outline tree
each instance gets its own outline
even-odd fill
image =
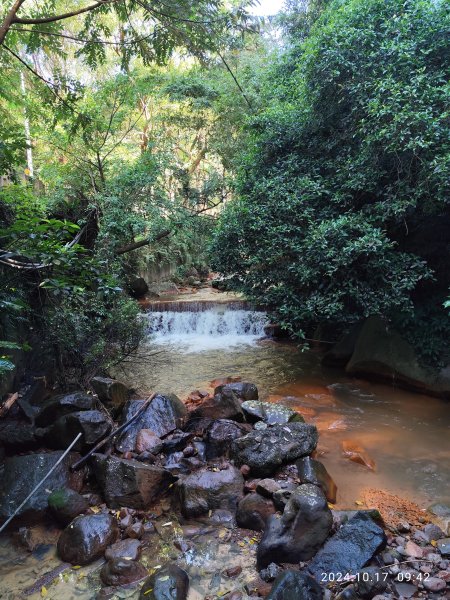
[[[427,359],[436,359],[437,345],[425,345],[420,320],[442,340],[445,318],[441,307],[449,286],[448,247],[450,229],[448,159],[448,89],[445,75],[450,53],[448,3],[429,0],[352,0],[348,2],[333,2],[317,21],[306,40],[294,45],[280,60],[265,81],[266,109],[248,124],[253,136],[242,161],[237,190],[239,198],[225,210],[213,247],[217,268],[234,279],[235,286],[274,311],[287,329],[297,335],[312,334],[320,324],[332,336],[359,318],[372,314],[382,314],[396,322],[411,336]],[[433,325],[439,315],[439,325]]]

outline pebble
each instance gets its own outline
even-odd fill
[[[236,565],[236,566],[228,568],[225,572],[226,576],[231,578],[234,577],[238,576],[242,571],[242,567],[240,565]]]
[[[426,536],[428,543],[432,540],[438,540],[445,537],[444,533],[441,528],[436,525],[432,523],[430,523],[425,526],[422,533]]]
[[[406,533],[410,532],[411,528],[410,524],[406,521],[401,521],[397,524],[396,528],[399,533]]]
[[[241,474],[245,477],[249,476],[251,470],[249,466],[247,465],[242,465],[240,468],[240,470]]]
[[[450,582],[450,571],[444,570],[436,573],[436,577],[441,579],[445,581],[446,583]]]
[[[438,592],[446,588],[446,583],[444,580],[437,577],[431,577],[426,580],[423,583],[425,589],[431,592]]]
[[[423,551],[421,547],[411,540],[406,543],[405,548],[406,555],[413,558],[421,558],[423,555]]]

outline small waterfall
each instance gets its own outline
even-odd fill
[[[191,308],[187,302],[184,310],[180,310],[179,304],[175,310],[170,310],[169,306],[162,306],[162,310],[154,310],[147,313],[149,334],[153,343],[176,345],[185,351],[196,352],[212,349],[227,349],[244,344],[251,345],[265,336],[264,329],[268,322],[266,313],[223,305],[217,305],[211,309],[208,305],[203,310],[197,305]]]

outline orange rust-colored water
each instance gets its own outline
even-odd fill
[[[257,385],[262,399],[287,405],[301,413],[307,422],[316,423],[320,433],[318,454],[338,486],[337,507],[350,508],[361,500],[367,488],[381,489],[426,506],[435,501],[448,501],[450,497],[450,406],[443,400],[409,392],[393,387],[350,378],[343,371],[323,368],[316,352],[300,352],[291,344],[282,344],[264,340],[255,345],[236,347],[231,350],[216,349],[198,353],[185,353],[178,347],[166,347],[149,361],[139,360],[115,374],[141,390],[171,390],[184,399],[193,389],[210,389],[212,379],[230,376],[238,376]],[[361,447],[373,469],[352,460],[343,453],[343,442]]]

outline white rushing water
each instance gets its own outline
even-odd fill
[[[233,310],[219,306],[201,311],[155,311],[147,313],[151,341],[156,344],[173,345],[186,352],[201,352],[206,350],[217,349],[227,350],[240,345],[254,345],[256,341],[264,337],[264,326],[269,322],[265,313],[248,310]]]

